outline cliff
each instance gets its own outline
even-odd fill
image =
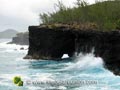
[[[17,33],[15,37],[12,38],[12,41],[7,44],[14,44],[25,45],[29,45],[29,33],[27,32],[23,32],[25,33]]]
[[[75,36],[72,32],[71,34],[71,31],[63,28],[59,28],[53,29],[41,27],[31,26],[33,27],[29,27],[29,48],[28,55],[33,57],[30,58],[39,59],[60,59],[63,55],[65,53],[69,55],[70,56],[72,56],[75,50],[75,44],[74,42]]]
[[[119,71],[120,65],[120,32],[118,31],[105,32],[97,31],[78,31],[74,33],[77,35],[76,38],[76,45],[75,49],[76,48],[75,52],[79,53],[81,52],[86,53],[90,53],[94,47],[94,53],[96,57],[100,57],[104,60],[105,66],[108,69],[112,71],[113,71],[114,74],[119,74],[120,76],[120,69]]]
[[[119,72],[120,62],[120,32],[118,31],[113,31],[107,32],[91,30],[73,30],[72,28],[64,27],[58,27],[52,28],[37,26],[30,26],[29,29],[29,48],[28,55],[24,58],[27,59],[47,59],[60,60],[63,54],[67,54],[71,57],[74,56],[75,51],[78,55],[81,52],[86,53],[90,53],[94,47],[94,53],[96,57],[102,57],[105,63],[105,67],[112,71],[116,74],[120,74]]]

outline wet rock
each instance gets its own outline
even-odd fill
[[[24,47],[21,47],[20,50],[24,50]]]
[[[27,55],[22,59],[33,59],[33,57],[29,55]]]
[[[75,36],[72,32],[71,34],[71,31],[63,28],[57,28],[53,30],[48,28],[40,27],[33,26],[29,27],[29,43],[30,41],[28,55],[32,56],[35,59],[56,59],[56,60],[61,58],[64,55],[62,54],[67,54],[71,57],[73,54],[75,50],[75,44],[74,42]]]
[[[110,70],[116,74],[119,74],[120,72],[117,68],[120,68],[120,32],[118,31],[113,31],[107,32],[91,30],[75,30],[71,28],[65,27],[50,28],[46,27],[34,26],[30,26],[29,29],[29,48],[27,56],[23,59],[48,59],[57,60],[62,58],[63,54],[68,54],[69,57],[73,57],[75,52],[78,53],[75,55],[77,55],[81,52],[86,54],[87,53],[91,53],[91,52],[94,48],[94,53],[96,57],[102,57],[105,63],[105,68],[109,69]],[[110,67],[114,67],[114,69],[112,68]]]

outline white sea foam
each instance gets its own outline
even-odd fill
[[[29,89],[27,90],[46,90],[41,87],[31,86],[26,87]]]
[[[37,80],[44,81],[54,81],[54,79],[52,78],[54,78],[53,74],[49,73],[37,73],[34,75],[31,76],[35,76]]]
[[[24,49],[28,49],[28,45],[22,45],[10,44],[6,44],[10,41],[5,41],[0,43],[0,48],[11,49],[15,50],[13,49],[19,50],[22,46]]]
[[[25,74],[0,74],[0,78],[4,79],[5,80],[12,80],[15,76],[19,76],[23,79],[30,79],[30,77],[29,77]]]
[[[7,86],[8,87],[13,86],[7,82],[1,81],[0,82],[0,86]]]
[[[65,54],[61,57],[64,58],[69,58],[68,54]]]
[[[25,62],[23,63],[28,62],[30,61],[22,58],[24,57],[19,57],[15,59],[17,62]]]
[[[0,45],[0,49],[5,49],[0,52],[9,52],[7,53],[12,52],[17,52],[15,51],[20,52],[27,52],[28,48],[28,45],[22,45],[10,44],[6,44],[10,41],[3,41],[5,42],[1,42]],[[22,48],[24,48],[24,50],[19,50]]]
[[[71,69],[69,70],[76,69],[83,70],[88,68],[97,67],[103,67],[103,63],[104,64],[102,59],[99,57],[95,57],[93,53],[85,54],[80,53],[78,57],[74,60],[74,62],[67,63],[68,67],[65,68],[67,69]]]
[[[112,87],[106,86],[99,87],[93,86],[83,86],[85,87],[80,87],[73,90],[113,90],[113,89],[110,88]],[[118,90],[119,89],[114,89],[114,90]]]
[[[63,86],[56,87],[50,86],[41,87],[37,86],[39,87],[35,86],[31,86],[27,87],[28,89],[29,90],[67,90],[67,88]]]

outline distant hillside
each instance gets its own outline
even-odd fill
[[[13,37],[11,42],[7,43],[10,44],[14,44],[25,45],[29,45],[29,32],[20,32],[22,33],[17,33],[15,37]]]
[[[11,29],[7,29],[7,30],[0,32],[0,39],[7,38],[8,39],[14,37],[15,37],[18,32],[15,30]]]

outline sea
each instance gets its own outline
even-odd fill
[[[22,45],[8,44],[7,43],[12,40],[8,39],[0,39],[0,90],[120,90],[120,76],[117,76],[115,75],[110,71],[104,68],[104,61],[99,57],[95,57],[92,50],[91,53],[85,54],[79,53],[79,56],[71,60],[72,59],[68,58],[66,54],[62,56],[63,60],[59,61],[49,60],[24,60],[23,57],[27,54],[29,46]],[[23,85],[21,86],[16,85],[18,84],[14,84],[13,80],[16,76],[21,78],[22,82],[23,80]],[[24,50],[20,50],[20,48],[24,48]]]

